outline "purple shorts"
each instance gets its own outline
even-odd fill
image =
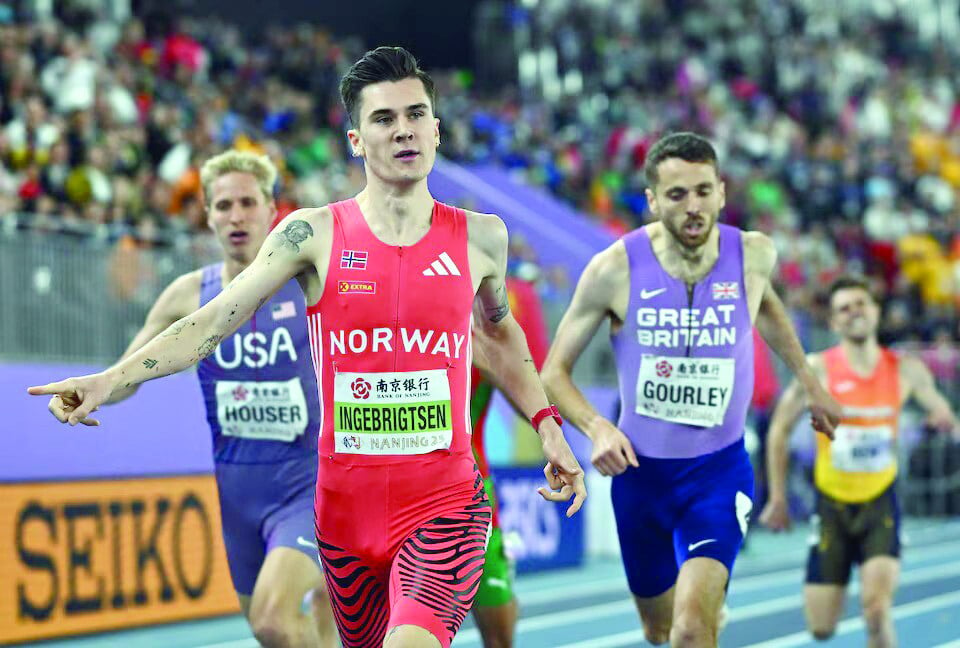
[[[231,575],[235,589],[241,595],[251,595],[259,572],[267,554],[276,547],[289,547],[305,554],[319,566],[319,557],[315,539],[314,516],[314,498],[318,457],[314,454],[297,460],[266,464],[241,464],[217,463],[215,469],[220,501],[223,535]]]

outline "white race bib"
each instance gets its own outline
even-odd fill
[[[288,381],[217,381],[216,386],[217,415],[222,435],[249,439],[291,442],[305,431],[309,415],[303,390],[299,378],[294,378]]]
[[[894,462],[893,449],[893,428],[885,425],[876,426],[840,425],[834,430],[835,437],[830,445],[831,459],[833,466],[838,470],[846,472],[879,472],[888,468]]]
[[[711,428],[722,423],[732,395],[736,361],[731,358],[703,358],[669,357],[643,354],[636,389],[636,413],[646,416],[672,422]]]
[[[451,447],[453,426],[449,382],[446,370],[433,370],[402,372],[348,372],[336,373],[334,381],[334,428],[336,453],[375,455],[417,455]]]

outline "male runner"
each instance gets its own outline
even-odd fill
[[[495,484],[488,463],[484,441],[484,428],[496,386],[496,368],[488,364],[485,352],[486,340],[481,331],[476,335],[470,404],[472,427],[472,446],[492,510],[491,534],[485,555],[483,571],[472,611],[485,648],[509,648],[513,646],[515,629],[519,613],[519,606],[514,592],[515,566],[504,545],[503,533],[499,525]],[[511,311],[524,332],[532,358],[537,369],[541,368],[549,345],[547,327],[541,304],[532,283],[515,277],[507,277],[506,284]]]
[[[809,630],[818,641],[832,637],[842,613],[853,563],[860,564],[862,608],[871,648],[889,648],[896,644],[891,608],[899,574],[900,538],[900,513],[895,491],[897,468],[896,440],[899,415],[904,402],[912,396],[928,413],[931,426],[954,431],[958,423],[946,399],[937,391],[930,370],[917,358],[881,347],[876,339],[880,310],[865,279],[846,275],[835,280],[829,289],[830,326],[840,337],[839,345],[809,357],[810,365],[844,410],[833,440],[818,437],[814,473],[817,507],[804,587],[805,611]],[[793,383],[781,398],[771,421],[767,461],[771,496],[761,515],[761,522],[774,530],[786,529],[790,523],[786,493],[789,436],[804,405],[804,393]]]
[[[716,152],[707,140],[692,133],[675,133],[662,138],[650,150],[645,165],[649,206],[657,221],[628,234],[592,259],[580,280],[568,312],[562,320],[544,368],[544,384],[562,410],[593,442],[592,462],[602,474],[613,476],[612,496],[624,566],[648,640],[656,645],[670,640],[673,646],[716,646],[718,619],[734,560],[747,528],[753,488],[752,472],[743,443],[744,421],[753,388],[752,323],[789,365],[809,393],[814,426],[830,434],[836,419],[834,404],[808,367],[792,326],[769,281],[777,255],[768,237],[716,223],[724,202],[724,186],[718,177]],[[623,405],[617,427],[602,418],[571,380],[571,368],[603,320],[610,319]]]
[[[67,400],[69,423],[81,422],[115,390],[181,370],[202,359],[290,279],[297,275],[307,294],[308,327],[321,397],[321,419],[315,512],[318,543],[341,640],[346,647],[448,647],[470,606],[478,586],[491,511],[470,450],[469,417],[470,326],[472,317],[492,341],[487,351],[508,394],[532,419],[548,461],[544,472],[553,491],[539,490],[550,501],[574,500],[567,515],[577,512],[586,496],[582,471],[564,439],[555,406],[549,408],[522,333],[509,311],[504,282],[507,245],[506,227],[497,216],[466,212],[434,201],[426,182],[439,142],[439,120],[434,117],[435,95],[433,82],[403,48],[380,47],[356,62],[341,81],[341,95],[354,127],[347,132],[354,155],[363,158],[368,185],[355,198],[322,208],[297,210],[279,224],[254,261],[217,296],[120,363],[103,372],[35,388],[30,393],[57,393]]]
[[[242,326],[199,363],[198,372],[213,440],[215,472],[219,495],[224,539],[231,575],[242,609],[257,639],[265,646],[336,646],[336,632],[313,539],[313,490],[316,478],[316,453],[320,411],[305,322],[303,292],[294,279],[289,281]],[[223,287],[252,262],[268,234],[276,210],[272,193],[278,172],[268,157],[230,150],[206,161],[200,173],[209,225],[221,246],[224,261],[178,277],[163,291],[121,359],[129,357],[157,335],[218,295]],[[48,407],[61,422],[67,420],[69,407],[55,394]],[[108,403],[119,402],[135,394],[137,385],[114,391]],[[301,604],[309,591],[315,622],[301,612]]]

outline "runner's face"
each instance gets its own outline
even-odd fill
[[[668,158],[657,165],[659,180],[655,187],[647,189],[647,197],[651,211],[663,224],[666,229],[679,244],[688,249],[697,249],[706,243],[717,221],[719,213],[725,203],[725,187],[717,176],[715,166],[710,163],[688,162],[679,158]]]
[[[439,120],[434,117],[430,100],[421,81],[415,77],[395,82],[380,82],[363,87],[360,97],[360,123],[348,133],[354,154],[364,159],[367,172],[390,184],[409,184],[425,179],[432,168],[439,143]]]
[[[845,339],[856,342],[862,342],[876,335],[879,321],[880,309],[869,293],[861,288],[852,287],[839,290],[830,299],[831,315],[831,326],[833,331]]]
[[[242,172],[231,172],[221,176],[211,183],[211,194],[208,207],[208,221],[226,256],[236,261],[247,264],[253,260],[269,232],[269,228],[276,215],[276,207],[272,200],[267,200],[260,188],[255,177],[251,174]]]

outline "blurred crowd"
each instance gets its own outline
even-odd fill
[[[955,312],[960,295],[960,105],[952,72],[960,57],[957,40],[924,30],[889,2],[824,3],[801,0],[484,0],[476,15],[500,46],[473,71],[437,71],[445,155],[461,162],[502,165],[582,209],[615,234],[627,231],[647,219],[642,167],[649,145],[665,131],[688,128],[706,134],[717,144],[727,188],[726,221],[771,233],[780,251],[780,280],[807,340],[824,314],[817,289],[842,270],[870,274],[885,295],[884,338],[932,344],[931,361],[947,373],[957,371],[957,358],[947,355],[958,335]],[[66,0],[48,14],[0,12],[0,221],[33,228],[90,233],[131,248],[188,240],[205,228],[197,165],[229,145],[268,153],[282,170],[277,196],[281,213],[346,197],[362,187],[362,169],[347,156],[337,86],[340,75],[365,49],[360,41],[309,25],[267,27],[255,40],[221,18],[198,19],[162,14],[130,15],[123,2],[95,3]],[[531,252],[523,248],[514,257],[530,273]]]
[[[956,307],[960,301],[960,106],[954,72],[959,61],[957,2],[812,2],[801,0],[653,0],[635,3],[598,0],[543,0],[502,6],[502,13],[488,12],[490,23],[512,32],[517,52],[517,82],[484,99],[458,102],[450,153],[461,160],[506,165],[530,183],[541,185],[590,214],[616,234],[633,228],[648,218],[642,170],[647,150],[661,134],[675,129],[706,133],[717,146],[727,190],[726,221],[771,233],[780,252],[780,279],[792,306],[822,322],[823,306],[817,291],[841,271],[863,272],[875,279],[879,293],[887,295],[883,337],[903,342],[957,339]]]

